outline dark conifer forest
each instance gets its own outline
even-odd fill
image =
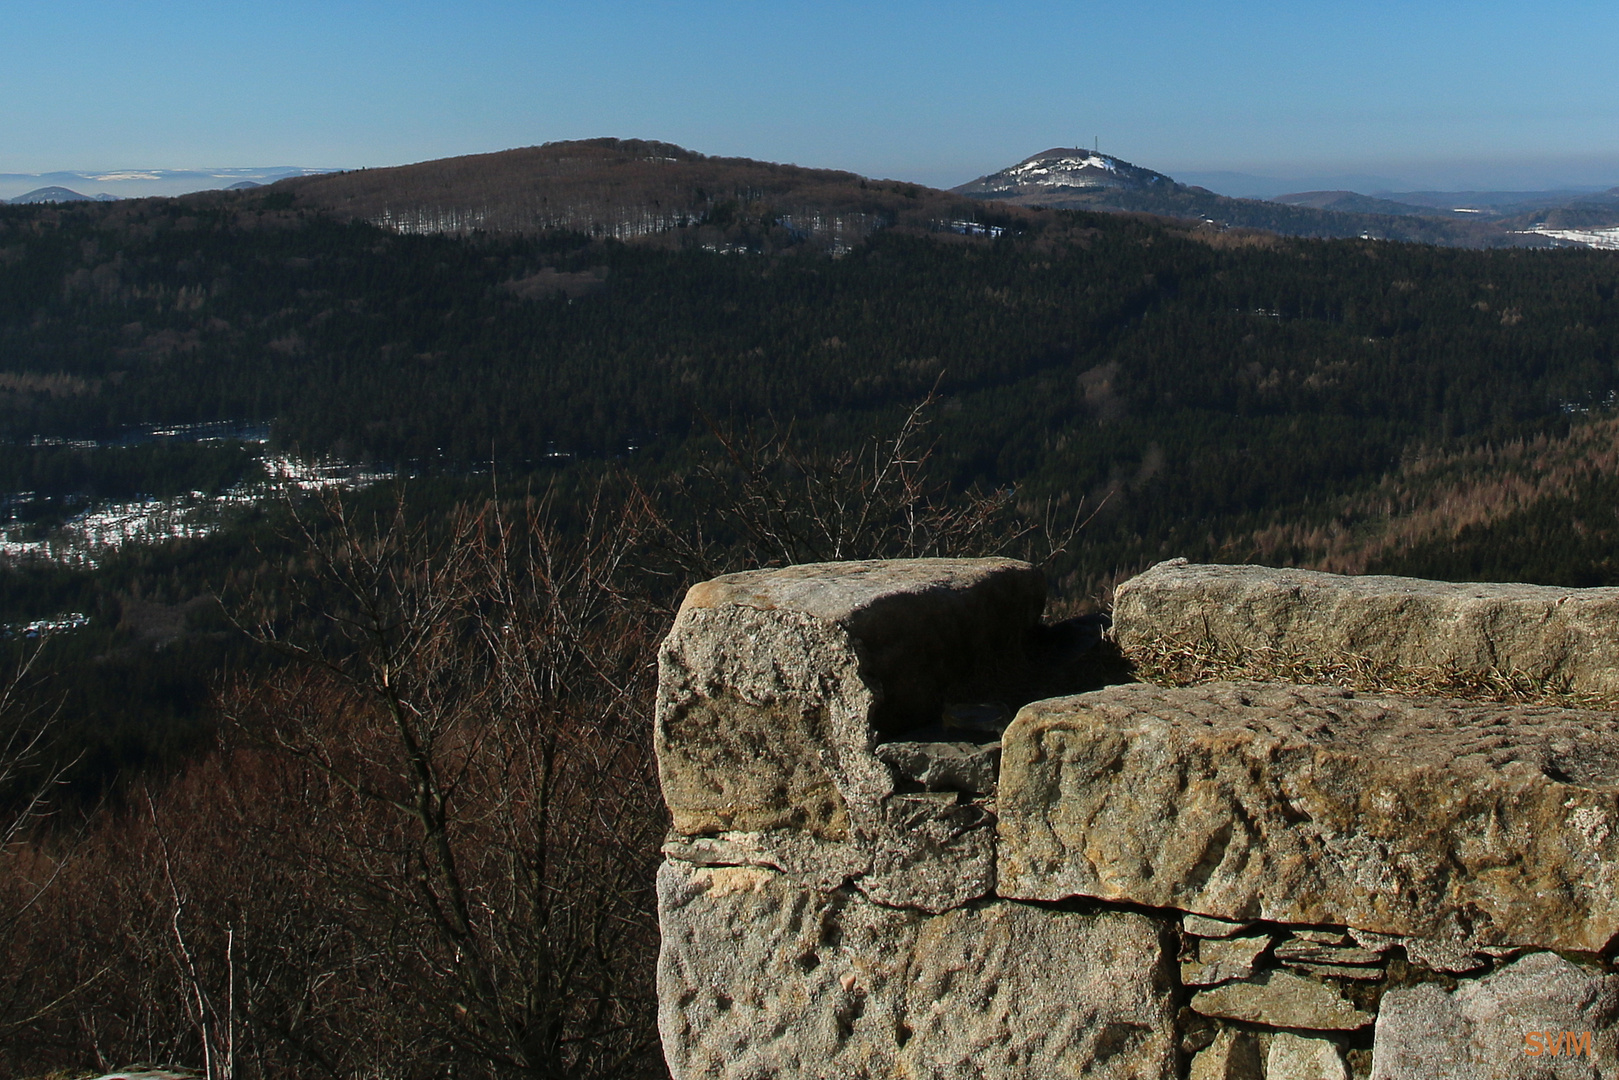
[[[703,192],[642,242],[589,228],[407,233],[313,202],[308,185],[170,200],[0,207],[0,477],[8,537],[40,536],[104,502],[230,493],[277,455],[387,479],[242,502],[204,536],[124,546],[87,561],[0,557],[7,694],[0,733],[0,1071],[23,1077],[151,1060],[202,1066],[228,1053],[238,1076],[657,1076],[649,985],[654,942],[648,878],[662,826],[644,739],[652,650],[683,588],[701,575],[804,558],[1004,552],[1044,560],[1059,613],[1106,608],[1114,583],[1165,557],[1580,586],[1619,585],[1619,256],[1593,250],[1468,250],[1376,241],[1291,239],[1132,215],[995,207],[848,179],[850,230],[833,238],[778,192]],[[839,491],[878,507],[871,521],[923,520],[922,534],[864,525],[843,534],[810,509]],[[560,778],[540,818],[500,799],[522,769]],[[509,854],[592,851],[599,874],[561,863],[513,876]],[[422,786],[441,799],[433,813],[397,813]],[[65,613],[82,617],[51,635],[25,628]],[[459,847],[449,863],[423,838],[447,836]],[[489,741],[458,735],[498,714]],[[378,680],[410,656],[405,686]],[[514,639],[482,634],[494,612]]]

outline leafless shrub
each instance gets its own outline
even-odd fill
[[[394,1008],[416,1020],[415,1052],[444,1049],[471,1068],[530,1076],[618,1076],[640,1071],[655,1051],[651,1014],[652,871],[663,824],[646,750],[652,629],[622,581],[638,533],[635,522],[590,514],[580,539],[565,541],[546,523],[544,503],[527,503],[515,524],[497,505],[458,514],[439,538],[405,523],[402,510],[378,529],[361,528],[334,498],[326,504],[328,530],[304,533],[316,565],[310,583],[329,633],[303,636],[263,624],[260,636],[297,662],[272,682],[232,697],[226,709],[243,730],[265,739],[320,781],[313,798],[330,806],[327,831],[299,841],[313,864],[346,893],[342,914],[354,935],[389,951]]]
[[[751,567],[859,559],[1017,555],[1047,562],[1061,553],[1089,519],[1076,510],[1066,519],[1048,504],[1037,521],[1021,515],[1012,489],[954,491],[933,473],[938,444],[929,438],[930,411],[939,399],[932,393],[909,411],[895,431],[854,450],[825,451],[802,446],[791,425],[733,431],[708,421],[718,451],[700,458],[689,472],[673,481],[665,498],[639,494],[669,562],[696,579]]]
[[[53,716],[24,704],[23,690],[46,643],[42,640],[22,655],[14,672],[0,686],[0,955],[12,954],[24,946],[28,915],[47,899],[61,871],[66,842],[55,858],[39,858],[30,835],[49,813],[51,793],[74,763],[61,757],[51,739]],[[46,1000],[26,995],[18,980],[0,981],[0,1038],[48,1013],[79,987],[68,987]]]

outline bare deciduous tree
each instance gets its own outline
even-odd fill
[[[50,796],[74,762],[63,759],[51,741],[52,715],[25,704],[23,692],[33,667],[49,639],[42,639],[22,655],[14,672],[0,686],[0,954],[14,952],[23,921],[46,897],[56,883],[64,864],[64,852],[72,847],[65,836],[54,858],[23,842],[30,831],[42,821],[50,808]],[[9,980],[0,994],[0,1036],[38,1020],[60,1006],[72,994],[83,989],[83,984],[60,987],[40,1000],[28,993],[22,980]]]
[[[646,712],[653,639],[644,608],[625,593],[622,572],[638,535],[637,523],[592,512],[579,539],[565,541],[547,524],[544,502],[529,501],[514,523],[497,504],[459,514],[440,535],[406,522],[402,507],[378,528],[362,528],[333,497],[322,530],[304,530],[314,565],[304,613],[324,620],[327,634],[288,633],[297,617],[259,627],[262,638],[298,662],[270,683],[228,702],[233,717],[326,780],[328,797],[351,800],[359,814],[325,836],[304,838],[310,857],[345,886],[353,932],[391,939],[400,1008],[417,1012],[423,1037],[493,1071],[540,1077],[625,1075],[639,1070],[654,1051],[648,941],[655,939],[650,887],[662,819],[648,762]]]

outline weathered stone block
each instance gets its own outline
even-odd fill
[[[1554,954],[1534,952],[1482,978],[1460,981],[1453,991],[1432,983],[1389,990],[1383,997],[1375,1029],[1372,1080],[1474,1080],[1481,1077],[1503,1080],[1541,1080],[1545,1078],[1613,1078],[1619,1075],[1619,977],[1584,969]]]
[[[727,832],[712,836],[669,836],[662,848],[666,856],[705,866],[759,866],[780,870],[806,886],[827,890],[851,881],[878,903],[941,912],[991,894],[995,884],[995,837],[986,812],[975,803],[959,803],[948,793],[902,793],[884,800],[882,821],[866,829],[858,842],[824,840],[799,830],[786,829],[761,832]]]
[[[1249,566],[1198,565],[1176,560],[1157,565],[1118,587],[1113,630],[1123,649],[1146,645],[1194,647],[1212,644],[1233,655],[1266,648],[1328,662],[1355,655],[1383,669],[1428,669],[1456,675],[1516,674],[1552,689],[1619,697],[1619,588],[1572,589],[1518,584],[1464,584],[1380,576],[1343,576],[1310,571]]]
[[[1318,943],[1302,938],[1295,938],[1278,946],[1274,956],[1280,961],[1287,962],[1298,961],[1317,964],[1334,965],[1366,965],[1380,962],[1382,954],[1376,951],[1354,946]]]
[[[692,587],[660,652],[655,743],[663,792],[677,832],[688,835],[796,829],[836,842],[878,824],[894,782],[891,769],[872,754],[875,743],[911,728],[938,723],[943,706],[958,694],[986,694],[1022,673],[1025,646],[1044,606],[1044,578],[1029,564],[1003,559],[969,560],[927,559],[807,565],[729,575]]]
[[[1176,1075],[1173,993],[1174,938],[1166,924],[1131,912],[1089,914],[1011,902],[984,902],[937,915],[884,907],[847,888],[826,892],[802,887],[783,874],[757,867],[695,867],[670,861],[660,871],[659,1027],[673,1080],[883,1077],[1049,1079],[1068,1077],[1167,1079]]]
[[[1197,1053],[1192,1059],[1188,1080],[1265,1080],[1261,1064],[1257,1037],[1250,1032],[1227,1029],[1218,1033],[1212,1044]]]
[[[1197,942],[1196,959],[1181,963],[1181,980],[1185,986],[1212,986],[1221,983],[1250,977],[1254,973],[1256,963],[1273,941],[1270,935],[1221,939],[1202,939]]]
[[[1401,937],[1352,928],[1353,939],[1364,947],[1385,952],[1397,946],[1403,948],[1410,960],[1435,971],[1456,975],[1464,975],[1479,972],[1488,967],[1491,946],[1480,947],[1454,936],[1445,938],[1423,937]]]
[[[1252,921],[1232,921],[1219,919],[1189,913],[1184,915],[1182,921],[1184,931],[1188,934],[1197,937],[1218,939],[1231,937],[1243,932],[1254,925]]]
[[[1270,970],[1248,981],[1234,982],[1196,992],[1191,1001],[1192,1010],[1207,1016],[1277,1027],[1316,1030],[1354,1030],[1372,1024],[1375,1018],[1344,998],[1333,985],[1282,970]]]
[[[1349,1072],[1336,1045],[1327,1040],[1281,1032],[1272,1036],[1266,1060],[1265,1080],[1350,1080]]]
[[[1524,945],[1601,952],[1619,929],[1619,720],[1606,714],[1356,694],[1332,688],[1246,683],[1217,683],[1183,690],[1134,685],[1030,704],[1005,732],[999,794],[998,893],[1039,901],[1081,896],[1185,910],[1227,919],[1350,926],[1385,934],[1480,945]]]
[[[1387,973],[1382,965],[1354,965],[1322,964],[1305,961],[1285,961],[1286,966],[1295,971],[1322,978],[1345,979],[1354,981],[1371,982],[1384,980]]]
[[[870,865],[853,881],[868,897],[884,905],[914,907],[927,912],[941,912],[991,894],[996,880],[995,838],[990,817],[979,805],[958,803],[950,793],[895,794],[885,801],[882,827],[871,830],[868,842]]]
[[[904,777],[920,784],[929,791],[952,791],[973,794],[993,794],[998,776],[1000,745],[998,741],[985,744],[966,742],[927,742],[907,741],[880,744],[875,749],[877,756]]]

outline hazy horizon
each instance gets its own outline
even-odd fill
[[[1425,191],[1468,192],[1521,192],[1602,191],[1619,185],[1619,165],[1604,172],[1587,163],[1558,172],[1554,168],[1522,169],[1517,174],[1497,169],[1462,166],[1413,168],[1403,175],[1337,171],[1307,164],[1292,168],[1176,168],[1118,153],[1120,157],[1171,176],[1179,182],[1201,186],[1227,196],[1268,199],[1282,194],[1315,190],[1350,190],[1372,195]],[[226,188],[245,179],[266,184],[285,176],[342,171],[343,166],[221,166],[204,168],[132,167],[89,170],[57,169],[41,172],[0,172],[0,200],[14,199],[44,187],[61,186],[91,198],[104,194],[125,198],[180,195],[203,190]],[[915,175],[862,174],[949,188],[1004,167],[1049,147],[1039,147],[971,176],[947,176],[941,180]],[[794,162],[809,167],[844,168],[848,166],[812,161]],[[706,153],[700,146],[686,148]]]
[[[25,0],[7,11],[8,40],[25,43],[0,71],[0,173],[103,172],[172,163],[278,161],[367,168],[607,134],[666,140],[704,153],[835,168],[949,188],[1053,146],[1091,146],[1174,176],[1221,173],[1262,177],[1373,176],[1430,188],[1526,189],[1619,183],[1619,86],[1607,65],[1619,31],[1619,6],[1556,0],[1531,8],[1499,0],[1468,5],[1294,5],[1258,0],[1236,7],[1175,1],[1149,7],[1102,2],[1083,6],[1036,0],[751,3],[723,0],[692,6],[621,0],[592,5],[474,0],[453,10],[412,0],[382,8],[349,0],[225,6],[182,0],[155,8],[96,0],[69,6]]]

